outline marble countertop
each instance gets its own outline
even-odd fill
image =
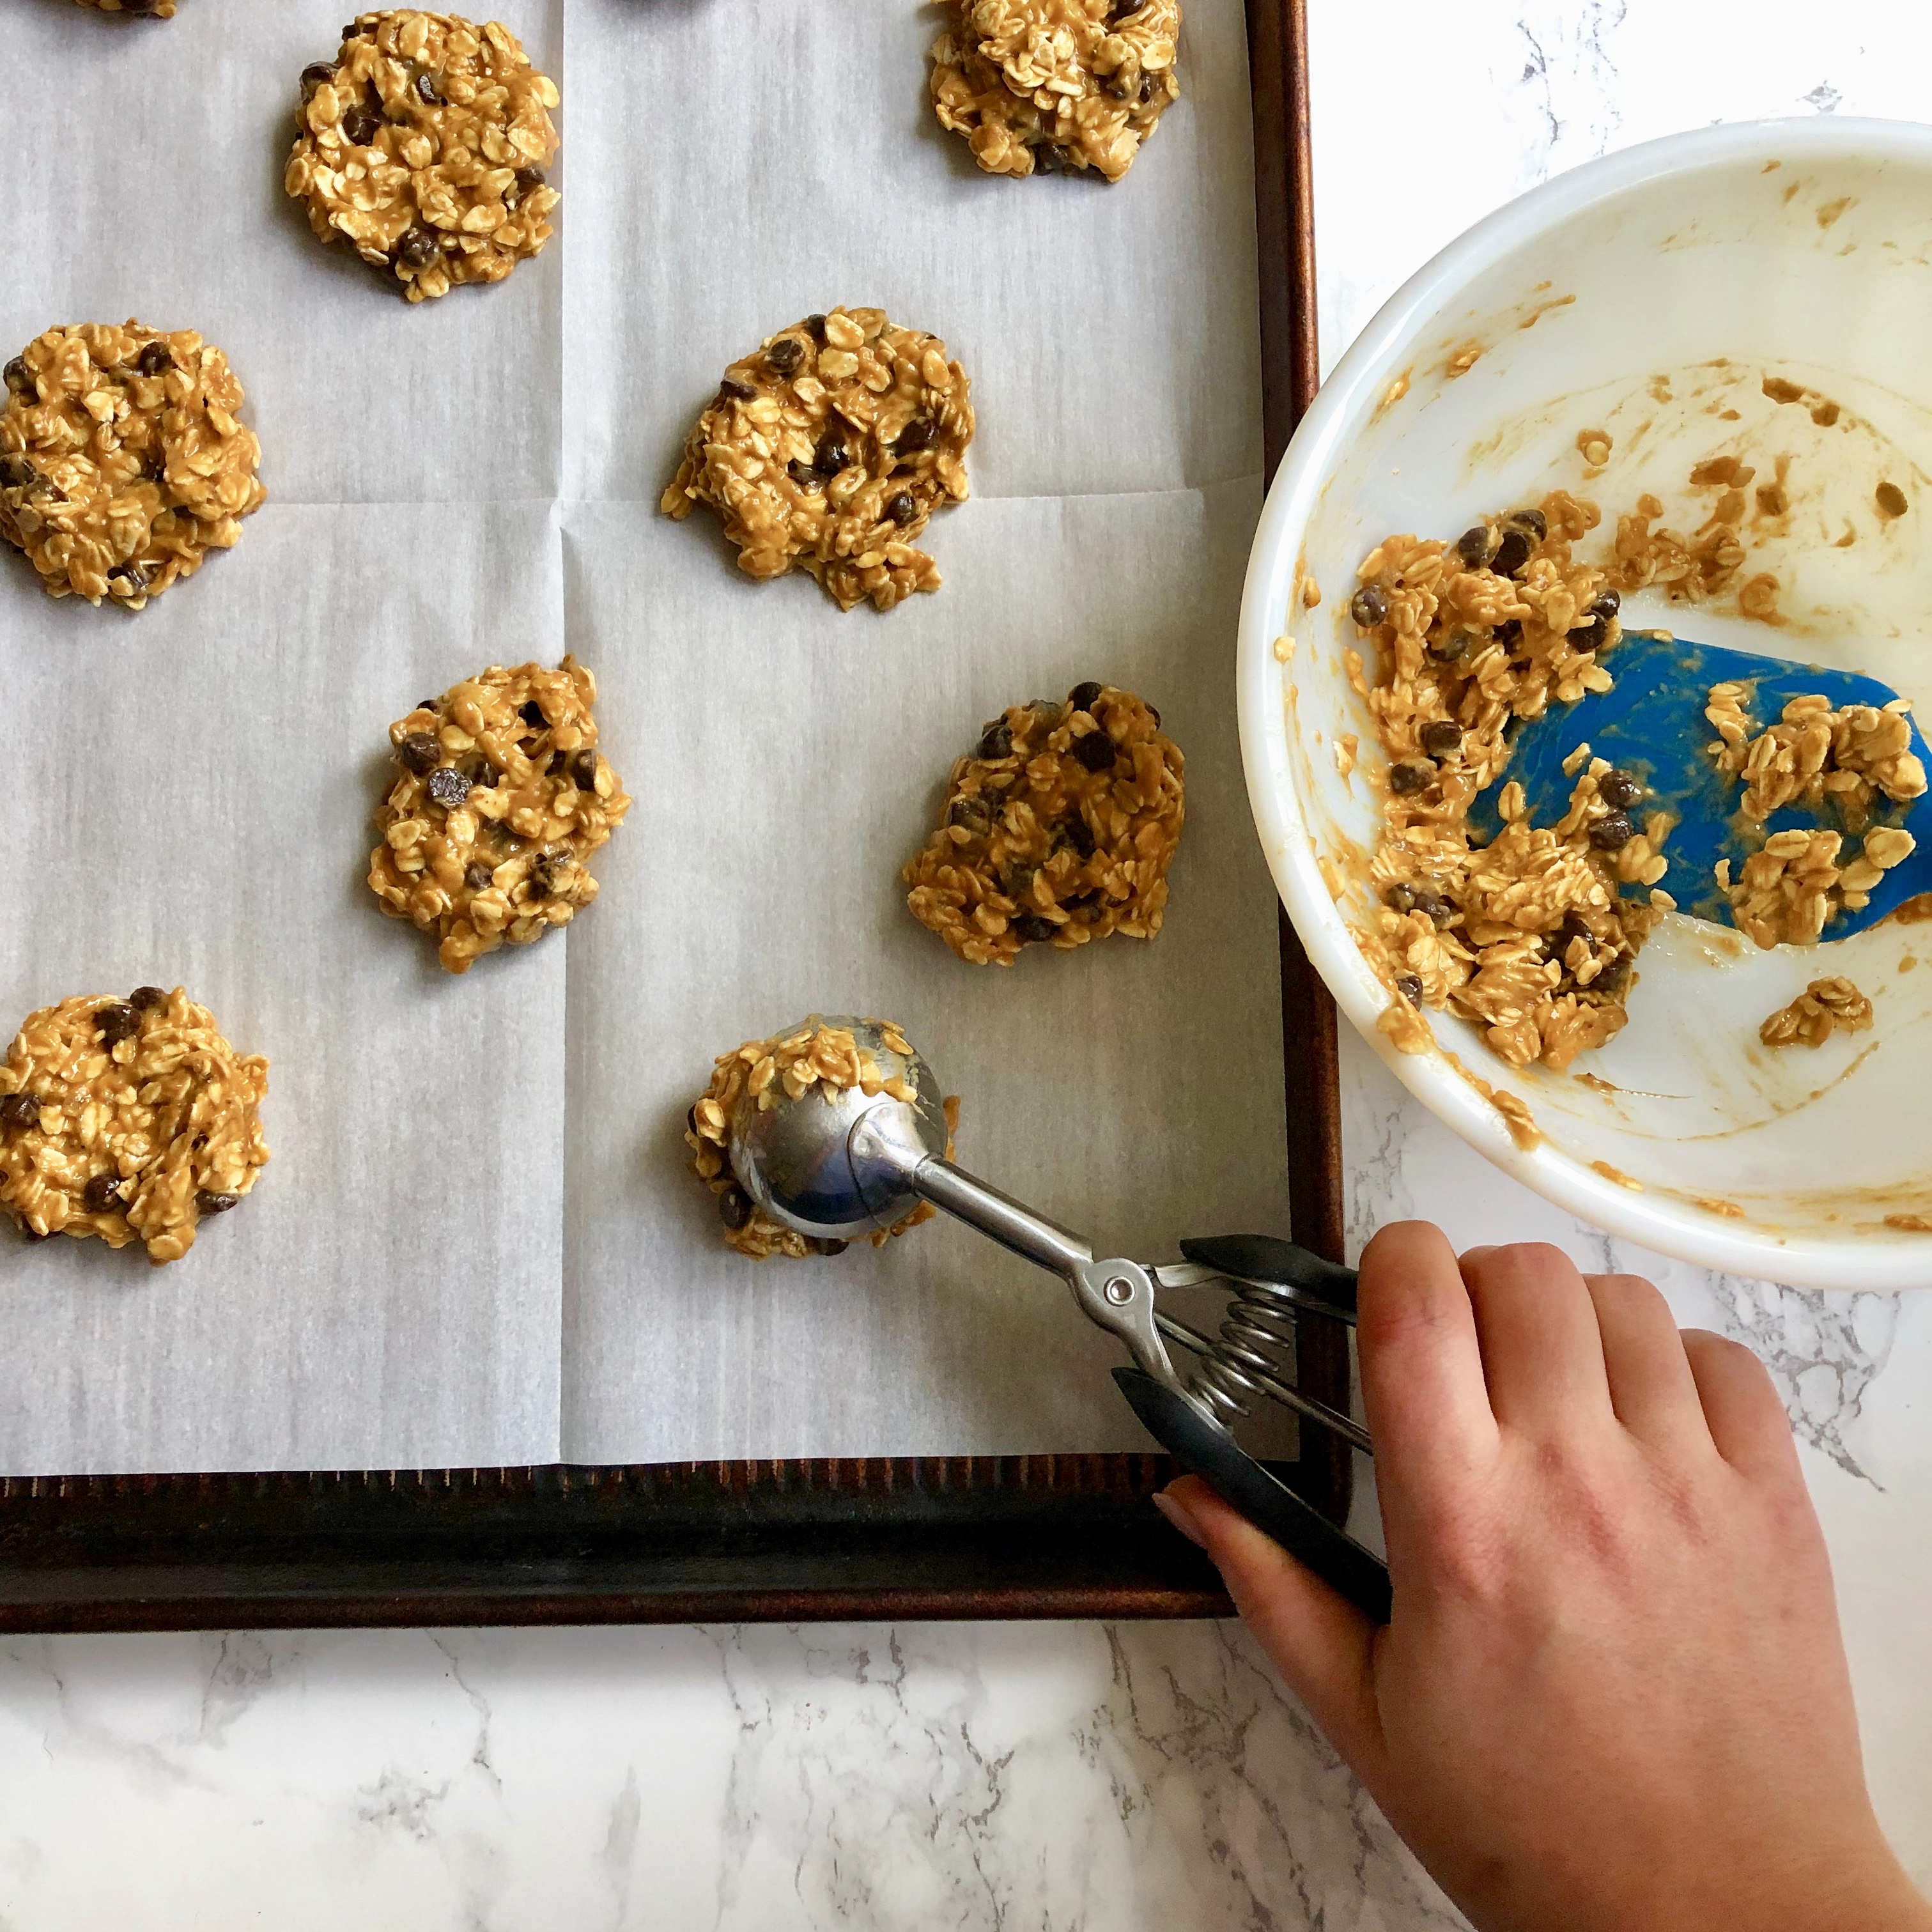
[[[274,1926],[279,1932],[538,1932],[653,1928],[1316,1928],[1371,1932],[1459,1924],[1234,1625],[1184,1624],[409,1632],[31,1640],[0,1642],[0,1932]],[[1851,14],[1771,0],[1743,16],[1716,0],[1310,1],[1323,346],[1332,358],[1412,268],[1482,213],[1551,173],[1648,136],[1718,120],[1793,112],[1918,114],[1932,16],[1916,0],[1873,0]],[[1420,1110],[1352,1036],[1342,1054],[1353,1234],[1402,1214],[1432,1216],[1458,1240],[1545,1238],[1590,1264],[1652,1274],[1682,1318],[1742,1337],[1768,1363],[1789,1406],[1834,1556],[1875,1797],[1885,1824],[1922,1884],[1932,1882],[1932,1298],[1820,1297],[1692,1270],[1610,1244],[1506,1181]]]

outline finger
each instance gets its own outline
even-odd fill
[[[1766,1370],[1748,1348],[1707,1330],[1684,1330],[1684,1346],[1708,1426],[1719,1454],[1741,1473],[1753,1478],[1802,1477],[1788,1418]]]
[[[1288,1555],[1198,1478],[1178,1478],[1158,1499],[1175,1526],[1190,1532],[1214,1562],[1241,1616],[1283,1678],[1342,1757],[1365,1781],[1372,1782],[1385,1756],[1372,1676],[1373,1628],[1363,1613]]]
[[[1393,1223],[1376,1234],[1361,1256],[1358,1287],[1358,1340],[1364,1396],[1369,1426],[1376,1440],[1378,1487],[1385,1528],[1393,1544],[1400,1541],[1408,1524],[1451,1507],[1496,1454],[1498,1436],[1484,1381],[1481,1355],[1469,1298],[1453,1252],[1441,1231],[1427,1222]]]
[[[1522,1244],[1496,1248],[1464,1266],[1492,1410],[1504,1428],[1546,1438],[1614,1419],[1595,1308],[1576,1268],[1561,1251],[1544,1244]]]
[[[1684,1345],[1667,1303],[1652,1282],[1633,1275],[1591,1275],[1583,1277],[1595,1311],[1612,1408],[1625,1429],[1654,1448],[1677,1452],[1711,1450],[1711,1435]]]

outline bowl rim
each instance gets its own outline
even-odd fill
[[[1406,1088],[1462,1139],[1532,1191],[1598,1228],[1693,1265],[1807,1288],[1888,1292],[1932,1285],[1932,1240],[1778,1237],[1660,1196],[1634,1192],[1546,1142],[1520,1148],[1494,1108],[1440,1052],[1403,1054],[1376,1024],[1389,998],[1352,939],[1321,877],[1282,738],[1280,673],[1272,647],[1288,602],[1302,537],[1338,452],[1379,400],[1416,338],[1474,276],[1522,244],[1594,206],[1664,178],[1750,159],[1910,160],[1932,167],[1932,125],[1865,117],[1796,116],[1734,122],[1662,136],[1580,165],[1531,189],[1488,214],[1424,264],[1387,300],[1336,364],[1297,429],[1268,492],[1251,550],[1240,616],[1236,677],[1240,739],[1250,804],[1276,888],[1307,953],[1342,1012]]]

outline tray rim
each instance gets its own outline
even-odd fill
[[[813,1459],[490,1468],[158,1474],[0,1478],[0,1634],[45,1634],[222,1628],[1220,1617],[1233,1610],[1210,1564],[1161,1520],[1148,1500],[1177,1471],[1163,1454],[1084,1454]],[[1244,0],[1254,120],[1264,474],[1271,477],[1318,383],[1306,0]],[[1283,911],[1279,920],[1291,1232],[1304,1246],[1340,1260],[1344,1236],[1336,1012]],[[1275,1466],[1335,1521],[1346,1519],[1352,1474],[1346,1445],[1308,1430],[1298,1461]],[[1299,1373],[1310,1391],[1346,1408],[1350,1383],[1346,1335],[1318,1324],[1304,1338]]]

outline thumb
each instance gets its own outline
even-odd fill
[[[1242,1618],[1281,1675],[1344,1760],[1366,1784],[1372,1782],[1385,1754],[1372,1679],[1375,1629],[1364,1614],[1303,1566],[1195,1475],[1180,1477],[1154,1499],[1164,1516],[1204,1550],[1218,1568]]]

